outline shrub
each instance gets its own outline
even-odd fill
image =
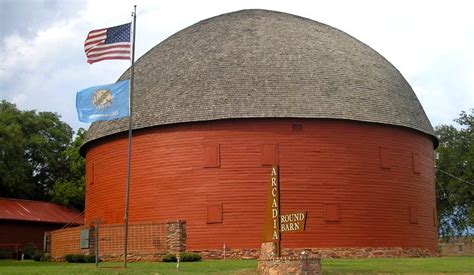
[[[28,243],[22,247],[21,253],[23,253],[26,260],[27,259],[32,259],[34,255],[35,255],[37,251],[41,251],[32,243]]]
[[[180,255],[180,261],[183,262],[192,262],[201,261],[202,258],[200,254],[196,253],[186,252],[182,252]]]
[[[162,259],[161,257],[161,261],[169,263],[173,262],[177,262],[176,255],[170,253],[165,255],[164,255]]]
[[[74,254],[68,254],[64,256],[65,261],[71,263],[77,262],[76,261],[76,255]]]
[[[65,261],[69,263],[94,263],[95,261],[95,255],[91,255],[75,254],[68,254],[64,256]]]
[[[36,261],[45,261],[44,256],[45,256],[44,252],[40,251],[37,250],[33,256],[32,257],[33,260]]]
[[[81,262],[81,258],[83,263],[83,257],[82,255],[72,254],[67,254],[69,255],[65,255],[65,260],[70,263],[76,263]]]
[[[162,257],[162,261],[165,262],[177,262],[177,259],[175,255],[170,253],[168,254],[167,254]]]
[[[7,259],[12,258],[12,252],[8,250],[2,249],[0,251],[0,259]]]
[[[50,255],[49,253],[45,253],[41,251],[37,251],[33,256],[32,259],[35,261],[39,261],[43,262],[51,260],[50,259]]]
[[[67,262],[72,262],[73,260],[73,254],[67,254],[64,256],[64,260]]]
[[[44,253],[43,256],[40,261],[50,261],[51,257],[49,253]]]
[[[86,263],[95,263],[95,255],[85,255],[84,259]]]
[[[187,252],[184,252],[180,253],[180,262],[190,262],[201,261],[202,258],[200,254]],[[177,258],[175,254],[169,253],[162,257],[162,261],[165,262],[177,262]]]

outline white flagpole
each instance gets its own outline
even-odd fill
[[[132,39],[131,66],[130,79],[129,102],[129,111],[128,146],[128,154],[127,177],[125,198],[124,225],[124,268],[128,267],[127,266],[128,242],[128,229],[129,195],[130,186],[131,154],[132,130],[132,107],[133,93],[134,79],[135,43],[136,17],[136,5],[134,5],[133,20],[132,27],[133,25]]]

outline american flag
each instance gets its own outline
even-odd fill
[[[91,64],[100,61],[114,59],[131,59],[131,50],[130,35],[131,23],[126,24],[113,27],[95,30],[90,31],[84,43],[84,47],[87,58],[87,62]]]

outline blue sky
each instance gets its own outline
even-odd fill
[[[256,8],[281,11],[309,18],[338,28],[367,44],[388,59],[404,76],[411,85],[423,106],[433,126],[452,123],[461,111],[474,108],[474,19],[472,15],[474,1],[368,1],[364,0],[352,1],[313,1],[245,0],[236,1],[124,0],[99,1],[87,0],[82,1],[66,0],[0,0],[0,98],[15,103],[19,109],[56,112],[75,129],[79,127],[89,128],[89,124],[79,122],[75,109],[75,96],[77,91],[88,87],[115,82],[121,74],[130,64],[126,61],[106,61],[88,65],[82,48],[84,40],[90,30],[122,24],[129,21],[133,5],[137,4],[137,33],[136,54],[137,58],[154,46],[176,32],[201,20],[224,13],[243,9]]]

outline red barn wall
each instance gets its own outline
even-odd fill
[[[39,223],[35,222],[13,221],[5,221],[0,221],[0,244],[11,244],[18,243],[20,244],[20,248],[27,244],[32,243],[39,249],[43,250],[44,240],[44,233],[47,232],[59,229],[64,225],[62,224]]]
[[[132,151],[132,168],[129,218],[131,222],[146,221],[187,220],[187,248],[191,250],[221,248],[224,242],[228,248],[255,248],[260,247],[271,162],[276,161],[280,166],[282,213],[298,210],[307,210],[306,233],[285,233],[282,238],[283,246],[288,248],[309,247],[414,247],[435,249],[437,242],[433,150],[432,137],[407,128],[377,124],[338,120],[243,119],[193,123],[151,128],[134,132]],[[93,144],[87,151],[86,224],[99,217],[106,223],[123,222],[127,158],[127,136],[121,135],[113,138],[105,138]]]

